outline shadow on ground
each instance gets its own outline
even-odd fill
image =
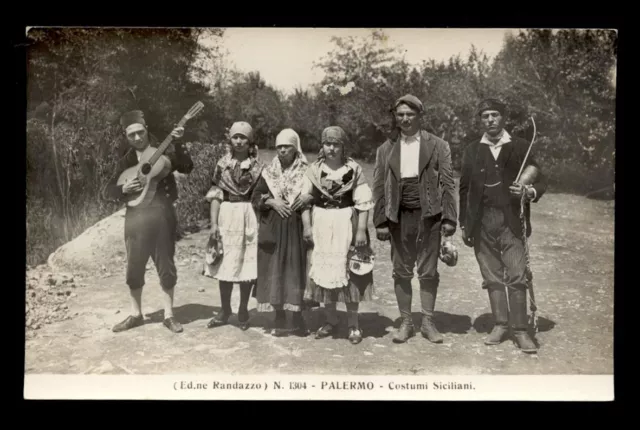
[[[383,338],[388,335],[389,329],[393,325],[393,321],[389,318],[382,315],[376,312],[360,312],[358,315],[358,323],[365,337]],[[321,308],[316,308],[306,312],[305,319],[308,328],[312,333],[318,330],[325,322],[324,310]],[[337,312],[339,320],[338,330],[335,332],[334,337],[344,337],[348,329],[348,323],[347,312],[339,310]],[[274,316],[270,316],[270,324]]]
[[[494,319],[493,315],[489,313],[485,313],[476,318],[473,324],[474,329],[479,333],[489,333],[492,329],[494,325]],[[552,330],[556,326],[555,322],[546,318],[540,317],[538,319],[538,332],[547,332]]]
[[[220,307],[216,307],[199,304],[187,304],[174,308],[174,317],[182,324],[188,324],[193,322],[212,318],[220,309]],[[151,323],[158,323],[163,321],[164,317],[164,310],[159,310],[146,315],[149,319]]]
[[[436,311],[434,317],[436,327],[441,334],[466,334],[472,326],[471,319],[468,315],[464,315],[452,314],[444,312]],[[422,323],[422,312],[413,312],[412,315],[413,325],[419,330]],[[399,328],[401,321],[400,317],[394,321],[394,328]]]

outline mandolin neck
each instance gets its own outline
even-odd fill
[[[154,154],[149,160],[149,164],[153,166],[172,142],[173,141],[173,137],[170,133],[158,148]],[[183,127],[188,119],[185,115],[175,127]]]

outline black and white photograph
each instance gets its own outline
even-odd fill
[[[26,27],[26,246],[24,398],[31,399],[126,399],[567,400],[614,400],[614,245],[618,31],[611,28],[56,27]]]

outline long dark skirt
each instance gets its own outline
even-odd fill
[[[275,211],[271,210],[261,216],[258,244],[258,272],[256,290],[257,308],[258,312],[270,312],[274,310],[280,310],[301,311],[303,307],[303,299],[307,277],[307,250],[303,240],[303,224],[300,214],[296,212],[284,220]]]

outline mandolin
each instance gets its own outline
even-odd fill
[[[138,164],[127,169],[118,177],[117,185],[123,185],[137,178],[144,184],[144,188],[140,191],[129,195],[127,203],[128,207],[143,207],[148,205],[153,199],[155,195],[157,186],[159,182],[171,173],[172,167],[168,158],[162,155],[174,139],[170,133],[157,149],[149,145],[142,153]],[[186,122],[198,114],[203,109],[204,104],[199,101],[193,105],[189,111],[184,115],[176,127],[183,127]]]

